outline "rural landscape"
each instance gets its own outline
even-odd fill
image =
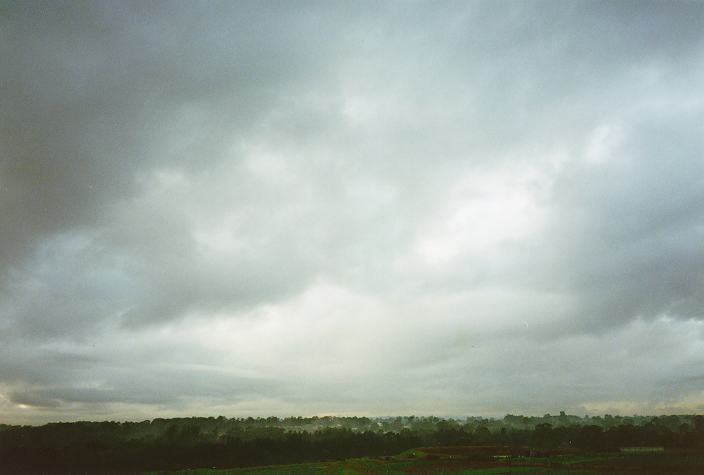
[[[508,415],[501,419],[470,418],[448,419],[433,417],[309,417],[228,419],[223,417],[163,419],[139,422],[83,422],[50,424],[38,427],[0,426],[0,460],[6,473],[99,473],[258,474],[471,473],[566,473],[700,473],[704,468],[704,416],[681,415],[654,417],[632,416],[579,417],[562,413],[535,417]]]
[[[0,475],[577,474],[704,474],[704,0],[0,0]]]

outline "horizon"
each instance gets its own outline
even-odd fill
[[[0,278],[0,422],[36,424],[59,420],[138,420],[208,414],[280,416],[284,414],[546,414],[558,409],[573,414],[704,414],[704,68],[704,1],[517,1],[419,2],[178,2],[44,1],[6,2],[0,10]]]
[[[202,419],[220,419],[244,421],[250,419],[262,421],[274,418],[280,423],[293,419],[311,420],[316,419],[358,419],[365,418],[371,420],[386,420],[415,418],[416,419],[435,419],[460,422],[473,422],[479,420],[484,420],[498,422],[503,421],[507,417],[525,417],[531,419],[556,418],[563,417],[576,417],[581,420],[602,419],[609,417],[617,419],[671,417],[700,416],[696,413],[661,414],[571,414],[560,411],[556,414],[550,413],[539,415],[507,413],[500,416],[466,415],[462,416],[439,416],[431,414],[408,414],[368,416],[362,415],[336,415],[332,414],[303,416],[299,415],[275,416],[236,416],[214,415],[207,416],[203,415],[181,415],[170,417],[156,417],[145,419],[104,419],[88,420],[84,419],[68,420],[58,420],[38,423],[16,424],[0,421],[0,426],[23,426],[38,427],[53,424],[94,423],[114,422],[119,424],[126,423],[136,423],[153,422],[159,420]]]

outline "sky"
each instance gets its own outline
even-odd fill
[[[704,412],[704,3],[695,1],[387,1],[382,2],[310,1],[3,2],[0,12],[0,422],[29,424],[79,420],[136,420],[176,416],[402,415],[501,416],[506,413],[649,414]]]

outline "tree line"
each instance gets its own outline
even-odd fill
[[[504,445],[544,450],[570,448],[594,451],[609,451],[631,446],[704,447],[704,416],[684,415],[652,417],[634,416],[577,417],[561,414],[538,417],[508,415],[502,419],[471,418],[451,419],[412,416],[381,418],[350,417],[276,418],[191,418],[157,419],[139,422],[91,422],[53,423],[40,426],[22,426],[0,425],[0,457],[2,468],[11,472],[128,472],[212,467],[227,468],[334,460],[363,456],[389,456],[415,447],[453,445]]]

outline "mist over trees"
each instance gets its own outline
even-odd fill
[[[509,414],[500,420],[475,417],[460,419],[409,416],[380,418],[350,417],[227,418],[223,417],[159,419],[139,422],[91,422],[53,423],[35,427],[0,425],[0,457],[4,470],[30,472],[55,471],[124,471],[180,469],[206,467],[237,467],[333,460],[352,457],[393,455],[413,447],[455,445],[502,445],[547,450],[568,448],[595,451],[610,451],[633,446],[656,446],[668,448],[704,448],[704,416],[696,415],[579,417],[563,413],[536,417]]]

